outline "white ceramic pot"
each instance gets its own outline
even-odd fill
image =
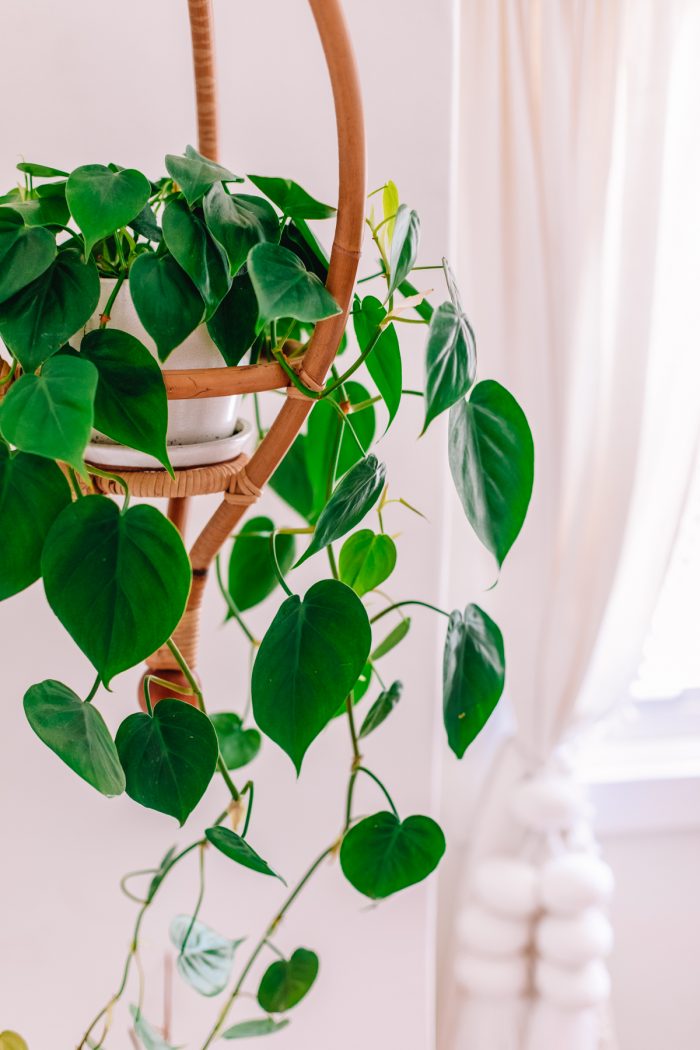
[[[239,395],[220,397],[169,401],[169,420],[166,439],[168,446],[191,446],[205,443],[210,446],[206,453],[211,457],[211,443],[231,439],[236,429]],[[203,323],[179,346],[170,354],[164,367],[168,369],[194,369],[223,367],[224,361]],[[155,344],[142,325],[136,312],[131,296],[128,282],[124,282],[111,309],[109,327],[125,331],[139,339],[158,361]],[[96,329],[109,297],[116,283],[114,279],[102,278],[101,293],[97,311],[85,326],[87,332]],[[95,441],[100,444],[116,444],[104,436],[95,434]],[[208,458],[204,462],[215,462],[220,460]]]

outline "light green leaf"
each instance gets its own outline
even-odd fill
[[[146,1019],[137,1007],[131,1005],[130,1010],[133,1020],[134,1030],[145,1050],[179,1050],[166,1042],[162,1036]]]
[[[70,214],[66,200],[66,181],[58,183],[52,183],[36,186],[29,195],[8,202],[13,211],[17,212],[28,227],[39,227],[59,225],[66,226],[70,219]]]
[[[289,250],[275,244],[262,243],[254,246],[248,255],[248,268],[258,302],[258,332],[271,321],[281,318],[293,318],[300,321],[313,322],[340,313],[340,307],[315,274],[309,272],[299,258]]]
[[[178,198],[168,203],[164,211],[162,221],[163,236],[169,251],[197,288],[205,304],[206,310],[205,319],[209,320],[214,314],[232,285],[226,257],[220,247],[210,234],[203,220],[196,214],[190,211],[186,203]]]
[[[255,728],[245,729],[241,717],[234,713],[216,713],[209,716],[217,734],[221,756],[228,770],[244,767],[257,756],[261,746],[261,735]]]
[[[285,1028],[290,1023],[289,1019],[284,1019],[277,1021],[270,1017],[260,1019],[241,1022],[226,1030],[222,1034],[221,1038],[229,1040],[248,1038],[272,1034]]]
[[[360,597],[377,587],[392,574],[396,563],[397,553],[394,541],[386,534],[376,534],[367,528],[356,532],[346,540],[341,549],[339,559],[339,569],[340,579],[351,587]]]
[[[401,698],[403,687],[401,681],[395,681],[387,690],[383,690],[368,712],[360,728],[359,737],[363,738],[367,736],[380,726],[391,713]]]
[[[252,195],[229,195],[221,183],[216,183],[207,193],[204,199],[204,216],[208,229],[224,251],[228,260],[230,275],[234,276],[245,262],[249,251],[255,244],[268,241],[276,243],[279,239],[279,221],[273,207],[262,198]]]
[[[206,829],[205,834],[207,839],[212,845],[235,863],[259,873],[277,878],[286,885],[285,880],[267,864],[265,860],[252,848],[246,840],[233,831],[220,825]]]
[[[449,745],[458,758],[462,758],[467,748],[481,731],[493,712],[502,694],[505,676],[505,660],[502,634],[497,626],[479,606],[472,604],[466,608],[463,618],[459,611],[453,612],[450,618],[445,645],[443,663],[443,716]]]
[[[407,277],[415,264],[418,250],[420,235],[420,220],[417,212],[402,204],[399,208],[395,219],[390,260],[390,277],[389,294],[391,295]]]
[[[383,329],[365,362],[368,370],[389,411],[388,430],[399,408],[402,389],[402,365],[398,339],[394,325],[390,324]],[[380,325],[386,316],[386,311],[378,299],[372,296],[367,296],[360,303],[358,299],[352,313],[356,336],[361,352],[366,350]]]
[[[390,248],[393,238],[396,215],[400,205],[400,199],[397,187],[393,181],[389,180],[386,184],[383,191],[382,197],[384,228],[384,240],[386,245]]]
[[[248,175],[249,180],[276,205],[285,216],[297,220],[320,219],[330,218],[337,213],[335,208],[317,201],[311,196],[297,183],[288,179]]]
[[[465,315],[449,301],[441,304],[433,315],[426,350],[426,384],[424,433],[432,420],[462,399],[473,384],[476,372],[476,348],[474,334]]]
[[[340,852],[341,867],[346,878],[360,892],[373,899],[382,899],[423,880],[437,867],[445,850],[445,837],[439,825],[429,817],[419,815],[411,816],[401,822],[392,812],[381,812],[357,822],[344,836]]]
[[[66,197],[71,214],[84,236],[88,256],[96,243],[130,222],[140,213],[150,196],[150,183],[143,174],[134,169],[125,169],[116,172],[102,165],[84,165],[74,170],[69,177],[66,189]]]
[[[184,980],[200,994],[209,997],[217,995],[226,988],[230,979],[236,950],[242,942],[241,939],[233,941],[220,935],[203,923],[184,915],[178,915],[172,920],[169,933],[171,942],[178,951],[177,968]]]
[[[386,473],[385,465],[379,462],[374,454],[369,454],[348,471],[335,488],[328,502],[319,517],[310,545],[296,564],[299,565],[315,553],[344,535],[357,525],[378,500],[385,485]]]
[[[243,181],[240,176],[234,174],[226,168],[204,157],[188,144],[184,156],[172,155],[166,155],[165,160],[166,169],[173,180],[178,184],[190,206],[194,206],[217,181],[226,183]]]
[[[242,612],[254,607],[270,595],[278,586],[270,544],[270,537],[275,527],[273,521],[266,517],[255,517],[247,520],[241,528],[233,544],[228,569],[228,591],[237,609]],[[276,537],[275,546],[278,561],[283,573],[289,570],[294,560],[295,552],[295,537],[290,534],[281,534]]]
[[[6,207],[0,207],[0,303],[5,301],[37,278],[51,265],[57,254],[55,238],[46,230],[25,226],[23,220],[16,211]]]
[[[371,654],[372,661],[377,660],[384,656],[399,644],[406,636],[410,630],[411,622],[410,616],[400,620],[400,621],[378,645]]]
[[[156,343],[160,360],[165,361],[171,352],[185,340],[202,322],[204,314],[204,303],[194,284],[170,254],[159,255],[144,253],[135,260],[130,269],[129,284],[133,303],[143,326]]]
[[[263,1009],[270,1013],[282,1013],[297,1005],[307,994],[317,977],[320,961],[315,953],[307,949],[299,948],[294,952],[289,960],[279,960],[270,965],[263,976],[258,991],[258,1002]]]
[[[27,1043],[16,1033],[5,1029],[0,1035],[0,1050],[28,1050]]]
[[[46,178],[63,177],[67,178],[69,173],[51,166],[22,161],[16,165],[17,169],[21,172],[32,176],[36,178]]]

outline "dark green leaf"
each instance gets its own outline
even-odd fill
[[[259,315],[257,324],[258,330],[271,321],[280,318],[292,318],[302,321],[313,322],[340,313],[340,307],[315,274],[309,272],[299,258],[290,251],[276,244],[262,243],[254,246],[248,255],[248,268],[257,298]]]
[[[383,329],[365,363],[387,407],[389,414],[388,430],[400,406],[402,387],[402,366],[400,350],[395,328],[392,323]],[[372,296],[367,296],[361,302],[357,300],[353,315],[354,327],[360,350],[365,351],[374,337],[378,328],[386,316],[386,311],[378,299]]]
[[[289,755],[299,772],[306,749],[334,715],[355,684],[369,653],[371,633],[365,608],[349,587],[335,580],[324,580],[312,585],[302,601],[297,595],[286,599],[278,611],[259,648],[252,675],[252,698],[254,715],[258,726]]]
[[[360,892],[373,899],[382,899],[425,879],[437,866],[445,850],[445,837],[439,825],[429,817],[418,815],[410,816],[402,822],[391,812],[381,812],[362,820],[347,832],[341,845],[340,856],[341,867],[346,878]]]
[[[242,181],[241,177],[234,174],[224,167],[202,156],[192,146],[187,145],[184,156],[172,155],[166,155],[165,162],[166,169],[173,180],[177,182],[189,205],[192,206],[200,200],[211,186],[218,182],[238,182]]]
[[[339,428],[342,428],[341,442],[336,473],[336,477],[341,477],[363,457],[357,442],[340,418],[337,408],[331,403],[331,399],[337,403],[341,394],[337,392],[315,403],[310,414],[307,435],[303,442],[307,471],[313,494],[309,512],[305,515],[312,524],[316,522],[327,501],[327,487],[333,452]],[[351,414],[351,422],[359,441],[364,448],[369,448],[375,435],[376,417],[374,406],[370,405]],[[351,405],[361,404],[371,398],[365,387],[353,381],[345,383],[345,392]]]
[[[357,525],[378,500],[384,487],[386,475],[386,467],[371,454],[360,461],[346,473],[334,490],[328,502],[319,517],[311,543],[297,563],[300,564],[318,551],[344,535]]]
[[[277,468],[270,481],[270,486],[274,492],[304,518],[308,519],[312,511],[313,497],[306,461],[306,453],[307,441],[303,435],[298,435],[286,455]]]
[[[372,661],[377,660],[384,656],[399,644],[406,636],[410,629],[411,621],[410,616],[401,620],[377,646],[371,654]]]
[[[312,232],[302,219],[297,222],[289,221],[284,227],[280,240],[280,244],[291,251],[299,257],[309,271],[313,273],[325,284],[328,273],[328,259],[324,250]]]
[[[450,747],[459,759],[483,728],[493,712],[502,694],[505,675],[503,639],[499,628],[478,606],[471,604],[465,609],[464,618],[457,610],[451,614],[446,638],[443,662],[443,717]]]
[[[258,1001],[261,1007],[270,1013],[282,1013],[292,1008],[302,1000],[313,984],[318,974],[319,962],[317,955],[310,950],[299,948],[294,952],[289,960],[280,960],[270,965],[263,976],[258,991]]]
[[[360,728],[359,737],[364,738],[378,728],[389,715],[401,698],[403,687],[401,681],[396,681],[386,690],[382,691],[368,712]]]
[[[70,491],[64,475],[56,464],[43,458],[21,452],[11,454],[5,444],[0,441],[0,535],[2,539],[2,556],[0,560],[0,601],[19,592],[38,579],[41,573],[40,560],[45,539],[56,517],[71,501]]]
[[[39,375],[24,374],[10,389],[3,402],[0,412],[0,429],[7,440],[23,451],[66,462],[84,474],[83,454],[93,426],[93,402],[97,385],[97,371],[90,362],[66,356],[58,356],[47,361]]]
[[[369,660],[364,666],[353,688],[353,705],[357,704],[366,694],[370,685],[373,671],[371,662]],[[345,704],[342,709],[345,710]]]
[[[200,710],[180,700],[168,698],[159,701],[152,714],[134,713],[122,721],[116,736],[116,744],[120,760],[125,773],[127,794],[139,804],[174,817],[182,825],[203,796],[215,772],[218,750],[216,734],[208,718]]]
[[[267,863],[241,836],[229,829],[219,825],[205,830],[206,839],[217,849],[230,859],[239,864],[256,872],[269,876],[276,877],[286,885],[285,880],[269,867]]]
[[[66,197],[71,214],[84,236],[88,256],[95,243],[128,224],[140,213],[150,196],[150,183],[143,174],[134,169],[126,169],[115,172],[102,165],[84,165],[74,170],[69,177],[66,189]]]
[[[92,704],[83,702],[70,688],[55,680],[47,680],[30,687],[24,697],[24,710],[31,727],[40,739],[79,776],[107,797],[120,795],[125,789],[125,779],[114,742],[100,713]]]
[[[98,380],[94,404],[94,424],[97,429],[114,440],[155,457],[172,473],[166,446],[166,435],[168,420],[168,404],[162,372],[153,356],[138,339],[126,332],[110,328],[90,331],[81,342],[81,355],[97,368]]]
[[[431,421],[462,399],[473,384],[476,372],[476,346],[473,332],[465,314],[448,301],[441,304],[433,315],[426,350],[426,411],[423,432],[427,429]]]
[[[162,239],[162,231],[158,223],[155,213],[150,205],[146,204],[140,213],[128,224],[134,233],[153,243],[160,243]]]
[[[250,349],[256,337],[256,326],[258,315],[257,299],[248,273],[241,270],[233,280],[231,287],[207,325],[210,334],[228,366],[236,366]]]
[[[18,213],[10,208],[2,207],[0,211],[0,303],[8,299],[37,278],[51,265],[57,254],[56,244],[53,236],[46,230],[26,226]]]
[[[200,216],[191,212],[184,201],[177,199],[171,201],[164,210],[162,224],[164,240],[171,254],[193,282],[205,303],[207,320],[212,317],[231,286],[227,260],[222,250],[210,234]]]
[[[297,183],[291,180],[278,178],[249,175],[249,180],[282,211],[285,216],[294,219],[322,219],[329,218],[336,214],[336,208],[323,204],[312,197]]]
[[[267,1035],[281,1030],[289,1024],[289,1019],[284,1019],[277,1021],[270,1017],[266,1018],[241,1022],[226,1030],[222,1033],[221,1038],[229,1040],[248,1038]]]
[[[66,181],[58,183],[51,183],[35,187],[29,195],[12,201],[9,206],[19,214],[27,226],[37,227],[57,225],[66,226],[70,219],[70,214],[66,200]]]
[[[186,339],[203,320],[204,304],[196,288],[187,275],[170,254],[158,255],[146,253],[136,259],[130,268],[129,285],[134,306],[145,329],[156,343],[160,360],[165,361],[170,353]]]
[[[62,512],[49,533],[42,557],[42,570],[47,597],[52,609],[108,685],[114,675],[137,664],[151,654],[170,637],[182,617],[189,593],[191,574],[189,560],[177,529],[155,508],[144,505],[133,507],[122,513],[114,502],[103,496],[90,496],[77,501]]]
[[[68,172],[49,166],[22,161],[16,165],[17,169],[21,172],[39,178],[68,177]]]
[[[0,307],[0,336],[17,358],[26,372],[32,372],[61,347],[87,322],[96,309],[100,293],[100,281],[94,261],[84,265],[77,251],[68,250],[60,252],[49,268],[37,279]]]
[[[217,995],[226,988],[231,976],[236,949],[243,942],[239,940],[233,941],[220,935],[212,929],[201,922],[184,915],[178,915],[172,920],[169,933],[171,942],[178,951],[177,968],[184,980],[200,994],[209,997]]]
[[[495,381],[487,380],[480,383],[472,389],[469,399],[454,406],[450,411],[449,430],[449,465],[455,485],[467,517],[480,540],[502,565],[524,522],[532,491],[534,475],[534,450],[531,432],[525,415],[513,396]]]
[[[229,564],[228,583],[229,593],[238,610],[242,612],[260,603],[272,593],[278,585],[270,543],[270,536],[275,527],[271,519],[264,517],[257,517],[247,520],[240,530],[232,548]],[[295,550],[295,540],[292,534],[281,534],[276,537],[275,546],[278,561],[283,573],[289,570],[294,560]]]
[[[228,769],[236,769],[245,766],[257,756],[261,746],[261,735],[256,729],[244,729],[241,717],[234,713],[217,713],[210,715],[210,720],[217,734],[221,756]]]
[[[230,275],[234,276],[245,262],[249,251],[255,244],[268,241],[277,243],[279,236],[279,221],[273,207],[262,198],[250,195],[229,195],[219,182],[210,188],[204,199],[204,215],[207,227],[225,253],[229,263]]]
[[[390,262],[390,277],[389,294],[392,294],[407,277],[415,264],[419,244],[420,232],[420,220],[417,212],[402,204],[398,210],[394,224]]]
[[[351,587],[360,597],[377,587],[390,576],[395,567],[397,555],[395,543],[389,535],[373,533],[369,528],[356,532],[346,540],[341,549],[339,559],[339,569],[340,579]]]

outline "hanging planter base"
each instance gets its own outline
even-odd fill
[[[231,435],[208,441],[168,445],[168,454],[173,468],[181,470],[219,464],[233,461],[242,453],[247,452],[251,444],[252,430],[251,423],[239,418]],[[128,447],[116,444],[106,439],[94,439],[88,446],[86,452],[86,461],[102,469],[122,472],[131,470],[140,471],[149,470],[155,473],[163,469],[154,457]]]

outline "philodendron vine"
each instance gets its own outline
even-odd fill
[[[476,381],[476,344],[448,264],[417,267],[420,221],[390,183],[373,193],[367,226],[378,255],[376,272],[361,280],[352,306],[350,330],[323,391],[305,391],[315,402],[307,424],[272,479],[272,488],[305,523],[290,526],[259,515],[243,522],[216,568],[228,618],[248,637],[254,656],[250,686],[254,726],[243,711],[207,714],[203,692],[173,639],[190,591],[191,568],[180,534],[153,506],[118,503],[93,491],[84,453],[94,427],[114,440],[157,457],[168,471],[166,392],[158,362],[135,336],[110,325],[110,309],[127,281],[136,310],[162,361],[196,328],[205,323],[226,365],[276,359],[297,385],[303,385],[293,364],[302,356],[315,322],[340,311],[324,285],[328,259],[308,223],[335,213],[290,180],[249,176],[254,192],[237,192],[240,177],[189,149],[165,160],[168,177],[153,183],[136,170],[91,164],[67,173],[40,165],[20,163],[24,182],[0,199],[0,335],[7,351],[0,407],[0,598],[9,598],[41,577],[49,605],[96,671],[94,686],[86,698],[58,679],[30,685],[23,706],[32,729],[74,772],[107,797],[122,794],[183,824],[217,778],[227,797],[190,844],[163,857],[140,896],[127,876],[122,886],[139,907],[124,967],[114,992],[77,1034],[77,1049],[105,1047],[117,1002],[128,995],[146,913],[173,869],[187,860],[202,873],[211,849],[231,861],[231,875],[284,880],[284,857],[262,857],[257,850],[252,798],[267,787],[238,772],[254,760],[265,736],[283,750],[301,775],[305,756],[332,720],[343,717],[350,733],[345,809],[303,877],[282,893],[279,907],[257,939],[245,942],[218,934],[199,920],[203,891],[194,914],[174,917],[170,930],[181,978],[204,996],[222,996],[211,1023],[195,1046],[274,1033],[290,1023],[288,1014],[313,986],[320,960],[306,945],[282,955],[272,940],[283,918],[320,866],[337,855],[341,874],[369,900],[384,899],[426,878],[438,866],[446,845],[441,828],[427,815],[401,813],[380,777],[363,763],[363,739],[384,727],[402,696],[402,682],[383,679],[382,659],[408,636],[414,611],[422,607],[445,617],[443,716],[449,746],[460,759],[493,712],[504,687],[504,644],[498,626],[475,604],[449,614],[423,598],[390,598],[385,589],[397,562],[397,545],[383,524],[389,504],[411,505],[391,494],[385,466],[372,451],[381,401],[388,430],[407,395],[424,398],[424,432],[439,415],[449,411],[448,462],[466,517],[500,568],[523,524],[533,483],[533,445],[527,422],[515,399],[494,380]],[[169,646],[198,705],[183,702],[184,692],[150,674],[145,680],[145,711],[128,715],[113,740],[97,705],[117,674],[138,664],[163,644]],[[427,326],[425,390],[404,390],[399,332],[405,322]],[[146,1050],[168,1050],[164,1034],[134,1005],[131,1036]],[[260,641],[245,621],[246,612],[274,594],[279,607]],[[376,813],[358,820],[352,798],[359,777],[373,781],[379,799]],[[419,269],[435,269],[447,292],[435,309],[414,284]],[[294,591],[294,568],[310,560],[319,576],[302,596]],[[97,329],[83,333],[99,302],[101,277],[114,279]],[[257,1011],[238,1019],[231,1010],[256,989]],[[155,705],[150,696],[154,683],[171,694]],[[14,1033],[2,1033],[3,1046],[24,1046]],[[256,397],[252,403],[260,437],[264,433]],[[256,964],[271,954],[255,987]]]

